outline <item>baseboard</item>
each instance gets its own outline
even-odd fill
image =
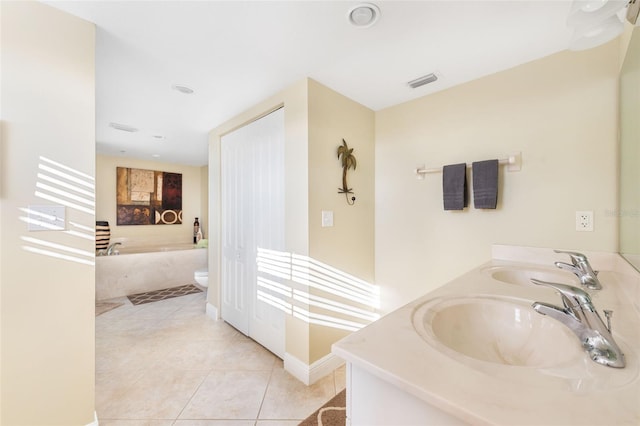
[[[344,364],[345,361],[331,353],[309,365],[301,361],[288,353],[285,353],[284,360],[284,367],[286,371],[308,386],[313,384],[339,367]]]
[[[219,319],[218,315],[218,311],[217,307],[212,304],[208,302],[207,301],[206,308],[206,315],[215,320]]]
[[[90,423],[89,423],[85,426],[99,426],[98,418],[97,416],[97,412],[94,411],[94,421]]]

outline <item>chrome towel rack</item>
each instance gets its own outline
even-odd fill
[[[521,152],[510,154],[507,158],[503,158],[498,160],[500,165],[505,165],[508,171],[512,172],[521,170],[521,165],[522,159]],[[430,168],[426,168],[422,165],[415,169],[415,173],[419,179],[424,179],[424,174],[435,173],[442,173],[443,167]],[[470,168],[472,167],[472,163],[467,163],[467,167]]]

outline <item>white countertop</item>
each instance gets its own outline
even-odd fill
[[[590,360],[585,351],[569,365],[553,368],[502,365],[451,354],[426,342],[415,330],[412,319],[414,312],[426,302],[440,297],[493,295],[560,304],[560,297],[552,289],[530,285],[510,284],[493,279],[492,273],[499,268],[548,269],[554,272],[553,260],[567,260],[549,249],[519,248],[494,245],[493,259],[432,292],[385,316],[379,320],[332,345],[334,354],[430,404],[471,424],[516,425],[640,425],[640,275],[617,254],[585,252],[593,268],[600,271],[599,278],[604,288],[591,297],[600,314],[604,308],[613,310],[612,326],[614,337],[625,353],[627,365],[623,370],[602,366]]]

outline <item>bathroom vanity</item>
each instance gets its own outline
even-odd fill
[[[559,294],[551,288],[530,284],[530,278],[582,287],[577,277],[554,266],[555,261],[563,261],[567,258],[548,249],[501,246],[493,246],[493,259],[334,344],[333,353],[347,361],[347,425],[464,425],[640,425],[640,274],[616,253],[585,252],[598,275],[604,289],[590,292],[591,298],[605,324],[604,310],[612,310],[611,327],[613,337],[625,355],[626,366],[622,368],[607,367],[592,361],[575,334],[557,320],[538,313],[532,307],[533,302],[563,306]]]

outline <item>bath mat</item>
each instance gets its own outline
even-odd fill
[[[299,426],[344,426],[346,423],[346,390],[343,390],[335,396],[307,418],[300,423]]]
[[[95,316],[98,316],[102,314],[112,310],[123,305],[123,303],[107,302],[100,302],[96,301],[95,308]]]
[[[190,284],[181,286],[141,293],[127,296],[133,305],[138,305],[167,299],[192,294],[202,292],[202,290],[192,284]]]

